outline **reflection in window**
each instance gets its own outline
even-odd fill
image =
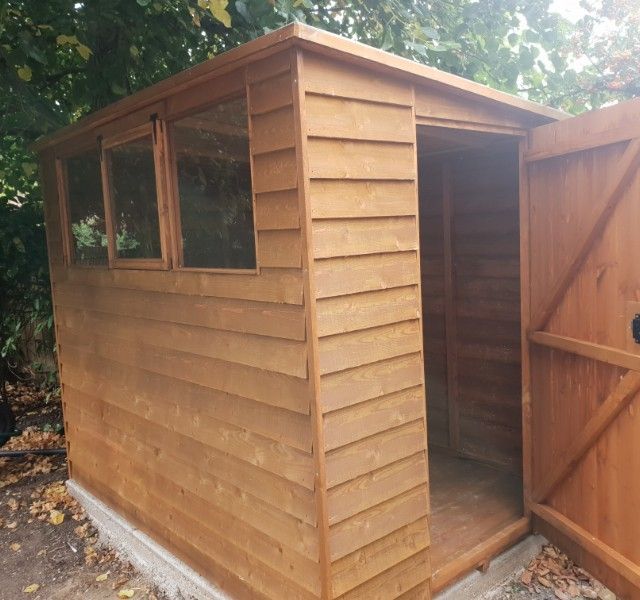
[[[154,161],[153,142],[151,136],[146,136],[112,148],[107,151],[110,191],[115,237],[116,254],[118,258],[157,259],[162,258]]]
[[[71,234],[71,240],[73,255],[72,260],[75,264],[88,265],[106,265],[108,261],[107,241],[99,154],[97,150],[93,150],[65,159],[67,182],[67,200]]]
[[[248,131],[247,126],[247,108],[245,99],[235,99],[218,104],[203,112],[178,120],[174,125],[173,134],[177,171],[183,251],[183,267],[252,269],[256,266]]]

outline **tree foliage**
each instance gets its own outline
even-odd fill
[[[32,320],[50,325],[41,200],[35,158],[27,148],[31,141],[88,113],[188,67],[292,21],[302,21],[482,83],[575,112],[638,93],[640,77],[637,57],[640,53],[640,11],[635,0],[583,0],[587,15],[575,25],[550,10],[551,0],[333,0],[329,2],[305,0],[2,0],[0,7],[0,187],[0,264],[3,289],[0,346],[7,355],[20,328]]]

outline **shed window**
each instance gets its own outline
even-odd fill
[[[108,261],[108,255],[104,205],[102,192],[100,160],[98,150],[94,149],[65,159],[64,164],[66,187],[66,193],[70,242],[71,259],[73,263],[83,265],[106,265]]]
[[[256,258],[247,110],[247,103],[243,97],[222,102],[199,113],[177,120],[173,127],[173,142],[179,203],[179,222],[181,246],[180,266],[191,268],[252,269],[256,268]]]
[[[105,153],[107,163],[111,212],[113,223],[113,234],[115,239],[114,250],[116,258],[129,259],[162,259],[162,251],[154,159],[154,144],[151,134],[109,148]]]

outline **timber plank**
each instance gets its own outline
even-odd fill
[[[233,456],[252,465],[266,470],[309,489],[313,489],[313,476],[312,461],[310,455],[271,441],[262,439],[258,435],[249,433],[242,429],[211,419],[200,417],[197,421],[197,428],[190,422],[176,421],[171,432],[190,437],[219,451]],[[147,415],[137,407],[131,407],[129,402],[123,401],[119,404],[103,402],[101,406],[102,419],[115,423],[124,423],[134,415],[143,421],[137,421],[138,427],[145,428],[144,421],[150,421],[161,427],[168,420],[155,413]],[[97,397],[67,386],[65,402],[74,401],[78,403],[101,402]]]
[[[253,191],[256,194],[294,189],[297,187],[297,164],[295,150],[291,148],[253,156],[253,169],[252,173]]]
[[[323,412],[328,412],[342,408],[417,385],[423,382],[423,368],[419,353],[412,353],[392,358],[323,376],[321,380],[320,401]]]
[[[126,408],[137,407],[146,418],[155,412],[167,411],[167,422],[182,419],[184,414],[207,416],[242,428],[309,453],[311,449],[310,423],[307,415],[266,405],[247,399],[171,378],[162,374],[150,373],[134,367],[99,357],[74,353],[64,353],[65,384],[90,394],[97,395],[103,401],[119,404]]]
[[[199,469],[188,461],[178,459],[163,452],[161,448],[153,448],[142,443],[134,437],[110,426],[105,427],[99,420],[99,416],[86,415],[74,405],[70,411],[75,415],[74,424],[71,428],[75,439],[74,444],[83,447],[91,447],[97,439],[105,437],[116,444],[120,450],[127,449],[127,455],[137,467],[140,481],[148,482],[158,475],[168,475],[176,484],[198,496],[201,501],[209,502],[213,509],[229,513],[229,517],[242,523],[246,523],[311,560],[318,560],[317,532],[314,526],[302,523],[284,512],[274,508],[243,490],[214,477],[203,477]],[[148,472],[141,472],[142,465]]]
[[[386,571],[341,596],[339,600],[354,600],[362,598],[369,600],[394,600],[427,580],[431,575],[427,551],[422,551],[395,565]]]
[[[365,71],[344,63],[337,63],[314,54],[305,54],[305,79],[304,83],[306,91],[330,96],[355,99],[354,98],[368,101],[373,97],[379,102],[386,104],[395,104],[405,106],[412,106],[411,88],[399,80],[395,81],[375,72]]]
[[[323,375],[402,355],[420,351],[421,347],[420,321],[415,319],[408,321],[321,338],[319,342],[318,356],[320,372]]]
[[[415,215],[415,204],[413,196],[414,183],[410,181],[399,181],[333,180],[329,179],[319,180],[310,180],[310,192],[309,201],[313,219],[359,218],[373,217]]]
[[[258,154],[291,148],[295,145],[293,124],[294,116],[293,111],[291,106],[286,106],[266,113],[251,115],[252,137],[252,145],[251,149],[254,156]]]
[[[148,420],[140,421],[136,415],[129,413],[125,422],[106,421],[101,418],[101,404],[85,394],[84,399],[88,398],[87,404],[79,407],[87,417],[91,414],[92,409],[102,427],[112,428],[121,435],[133,435],[143,445],[159,456],[165,454],[191,464],[198,456],[198,468],[204,476],[219,479],[263,501],[272,507],[285,512],[312,526],[316,525],[313,492],[301,486],[269,472],[255,467],[231,455],[221,452],[210,445],[181,434],[168,435],[166,426],[156,424]],[[74,404],[65,400],[70,410],[76,410]]]
[[[324,428],[325,450],[331,450],[359,440],[374,434],[417,419],[422,415],[424,395],[422,385],[361,403],[336,411],[326,414],[324,418]]]
[[[427,548],[429,543],[428,523],[426,518],[422,518],[393,532],[387,536],[375,541],[336,561],[332,565],[334,593],[339,596],[390,568],[395,564]]]
[[[275,76],[250,84],[250,100],[249,111],[252,117],[256,115],[273,111],[293,104],[293,99],[291,87],[291,72],[285,72]]]
[[[53,280],[58,283],[67,282],[72,284],[154,291],[169,294],[179,294],[293,304],[302,305],[302,275],[299,270],[262,269],[259,275],[220,273],[205,273],[178,271],[146,271],[115,269],[90,269],[77,267],[65,269],[53,269]]]
[[[298,189],[292,190],[258,194],[256,198],[255,212],[256,230],[261,231],[287,229],[300,229],[300,216],[298,208]]]
[[[387,465],[425,449],[426,443],[423,420],[421,419],[392,429],[382,432],[344,447],[328,452],[326,456],[327,466],[327,486],[331,488],[349,480]]]
[[[413,144],[403,143],[375,142],[325,139],[321,138],[310,138],[308,145],[310,177],[322,179],[354,179],[411,180],[415,179],[414,148]]]
[[[427,464],[424,452],[419,452],[409,457],[399,460],[378,470],[372,471],[331,489],[328,495],[329,521],[332,525],[405,492],[427,481]]]
[[[329,258],[333,257],[404,251],[417,249],[417,237],[416,222],[413,216],[405,217],[386,217],[366,219],[322,220],[313,222],[313,232],[314,254],[316,258]]]
[[[59,341],[63,357],[69,348],[75,348],[76,352],[94,354],[121,363],[232,394],[309,415],[308,381],[281,374],[166,348],[158,348],[140,341],[124,344],[116,337],[94,335],[88,337],[79,332],[71,331],[65,328],[59,328]]]
[[[315,278],[317,298],[321,298],[381,289],[411,285],[418,283],[417,266],[417,257],[415,252],[393,252],[388,254],[319,260],[315,260]]]
[[[148,345],[214,358],[302,378],[307,378],[306,347],[304,342],[286,340],[210,329],[202,327],[169,323],[162,321],[128,317],[97,312],[64,308],[59,311],[59,325],[73,332],[89,331],[98,336],[111,336],[131,342],[143,339]]]
[[[317,94],[306,94],[306,132],[309,137],[316,137],[376,141],[406,142],[412,143],[414,134],[410,108],[379,103],[366,102]]]
[[[318,335],[322,337],[401,321],[420,318],[416,285],[407,287],[379,290],[357,294],[327,298],[317,300]]]
[[[259,231],[257,243],[258,262],[262,267],[283,268],[301,268],[302,264],[301,249],[302,245],[301,234],[300,230],[296,229],[287,230],[281,229],[276,230]]]
[[[291,305],[208,297],[196,297],[178,294],[167,294],[162,292],[119,288],[59,283],[54,285],[55,304],[63,308],[71,308],[167,322],[205,327],[222,330],[299,340],[305,340],[305,321],[303,308]]]
[[[425,484],[420,486],[364,511],[337,524],[332,526],[330,530],[330,539],[331,555],[333,562],[415,521],[416,518],[426,517],[428,510],[428,493]]]
[[[250,557],[248,553],[219,535],[218,531],[207,522],[192,517],[184,512],[184,501],[181,494],[177,494],[175,498],[170,494],[160,495],[154,492],[154,488],[144,488],[135,477],[116,473],[110,469],[107,461],[103,462],[90,453],[75,456],[75,461],[84,472],[98,472],[102,470],[105,475],[111,474],[109,487],[117,494],[139,509],[137,516],[144,514],[150,523],[155,525],[153,515],[162,515],[164,519],[174,522],[173,528],[182,530],[182,535],[188,536],[190,543],[227,569],[239,575],[248,582],[250,586],[270,597],[275,597],[284,590],[288,597],[304,600],[311,600],[314,595],[260,561]],[[151,527],[152,531],[157,531],[156,527]]]

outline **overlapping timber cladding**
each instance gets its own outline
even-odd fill
[[[640,271],[634,258],[640,251],[634,226],[640,216],[640,104],[633,102],[569,120],[562,113],[295,23],[125,99],[39,142],[70,477],[233,598],[288,599],[427,599],[534,530],[544,533],[625,598],[640,598],[640,406]]]

